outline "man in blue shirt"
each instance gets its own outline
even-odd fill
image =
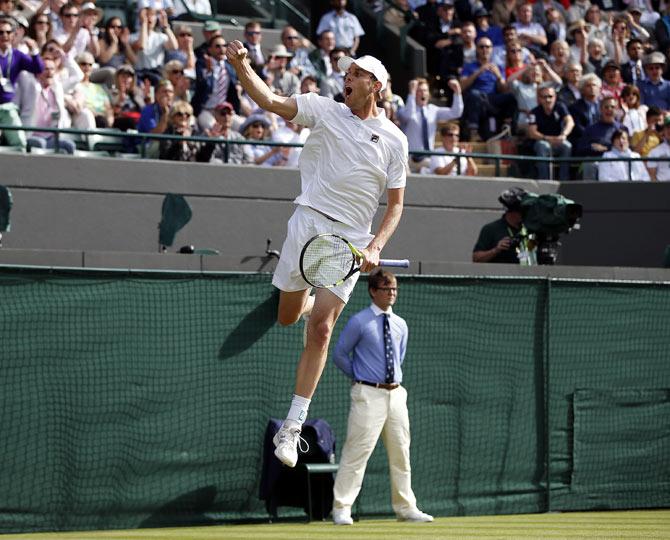
[[[406,322],[391,309],[397,299],[398,285],[393,273],[377,268],[368,277],[368,292],[372,299],[372,305],[350,318],[341,334],[334,350],[334,363],[352,380],[351,401],[346,440],[343,448],[334,488],[333,520],[336,525],[352,525],[351,508],[360,491],[367,462],[381,434],[387,451],[391,477],[392,507],[400,521],[431,522],[433,517],[419,510],[411,486],[411,471],[409,454],[410,440],[409,419],[406,401],[408,392],[399,384],[402,380],[402,364],[405,357],[408,331]]]
[[[577,156],[594,157],[600,157],[611,148],[612,136],[616,130],[620,129],[621,125],[616,119],[616,112],[618,108],[618,101],[614,96],[604,97],[600,104],[600,119],[595,123],[586,128],[578,141],[575,152]],[[597,175],[597,169],[596,162],[591,161],[582,163],[582,179],[587,180],[595,180]]]
[[[643,62],[647,78],[638,82],[638,86],[640,90],[641,100],[644,105],[650,106],[654,105],[665,111],[670,110],[670,81],[663,79],[663,71],[665,67],[666,60],[664,54],[660,52],[653,52],[645,57]]]

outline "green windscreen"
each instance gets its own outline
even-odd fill
[[[278,296],[267,275],[238,274],[185,276],[50,272],[40,273],[5,269],[0,275],[0,456],[0,532],[122,528],[215,523],[268,518],[265,504],[259,497],[265,428],[270,418],[283,418],[289,408],[297,359],[302,347],[302,323],[285,329],[275,323]],[[403,384],[407,388],[412,434],[412,480],[420,508],[435,515],[514,513],[569,509],[654,507],[670,505],[670,414],[670,286],[557,282],[540,279],[401,277],[395,311],[407,320],[410,332]],[[327,419],[336,434],[338,458],[346,433],[350,384],[330,360],[310,409],[310,417]],[[391,515],[388,462],[381,440],[368,465],[357,511],[365,515]],[[348,317],[370,304],[363,277],[335,329],[334,340]],[[301,508],[279,507],[279,517],[305,516]]]

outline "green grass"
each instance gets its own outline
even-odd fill
[[[431,523],[414,524],[397,522],[392,520],[362,520],[351,526],[337,527],[328,522],[214,526],[210,527],[132,530],[112,531],[1,535],[0,540],[32,539],[37,540],[61,539],[76,540],[98,540],[105,539],[138,540],[160,539],[171,540],[345,540],[406,540],[421,539],[438,540],[497,539],[506,540],[529,539],[609,539],[670,540],[670,510],[653,510],[649,511],[605,512],[586,512],[496,516],[440,518]]]

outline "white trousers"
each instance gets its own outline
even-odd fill
[[[396,514],[401,515],[416,509],[416,499],[411,487],[410,442],[409,417],[407,407],[407,391],[401,386],[391,391],[360,384],[353,384],[351,391],[351,403],[346,437],[334,486],[334,509],[350,509],[360,491],[367,463],[381,434],[388,456],[391,484],[392,507]]]

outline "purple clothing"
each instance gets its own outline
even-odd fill
[[[31,56],[11,47],[7,55],[0,55],[0,68],[4,79],[8,78],[14,87],[21,71],[28,71],[36,75],[42,72],[44,68],[43,62],[39,54]],[[14,89],[8,91],[4,86],[0,88],[0,103],[4,104],[12,101],[15,94]],[[11,64],[8,69],[7,63],[11,54]]]

